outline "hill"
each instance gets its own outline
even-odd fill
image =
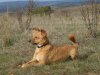
[[[75,2],[61,1],[36,1],[35,4],[37,7],[44,6],[49,6],[57,8],[67,7],[72,6],[77,6],[82,4],[82,2]],[[22,9],[26,7],[28,2],[26,1],[14,1],[10,2],[1,2],[0,5],[0,12],[6,12],[8,8],[9,11],[16,11],[16,9]]]

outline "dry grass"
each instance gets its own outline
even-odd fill
[[[22,69],[18,67],[18,65],[32,58],[35,46],[32,45],[28,43],[28,39],[30,38],[30,31],[21,32],[20,27],[17,20],[15,16],[13,17],[10,16],[8,17],[5,15],[0,16],[0,75],[12,75],[10,74],[19,75],[99,75],[100,71],[100,46],[99,48],[100,42],[100,32],[99,28],[100,26],[98,24],[98,34],[97,38],[94,38],[88,37],[87,31],[83,22],[79,14],[75,15],[75,13],[69,13],[72,14],[68,17],[66,17],[59,15],[60,16],[56,16],[53,14],[52,13],[51,17],[45,16],[40,17],[38,16],[32,16],[32,20],[30,28],[35,27],[39,27],[44,29],[47,31],[50,42],[57,45],[65,43],[67,44],[71,44],[71,43],[67,38],[67,34],[72,33],[74,34],[76,38],[80,45],[79,48],[79,54],[80,54],[78,59],[73,61],[67,60],[69,61],[57,63],[54,64],[37,67],[33,67],[26,69]],[[26,18],[27,17],[23,16],[23,23],[25,22]]]

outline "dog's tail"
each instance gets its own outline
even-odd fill
[[[74,43],[76,43],[76,39],[75,39],[74,35],[70,34],[68,35],[68,39],[72,41]]]
[[[77,45],[78,47],[78,43],[77,43],[75,38],[73,34],[69,34],[68,37],[68,39],[72,41],[76,47]]]

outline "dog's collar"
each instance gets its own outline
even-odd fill
[[[37,45],[38,48],[41,48],[49,44],[49,43],[49,42],[42,45]]]

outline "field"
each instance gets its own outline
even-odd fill
[[[100,25],[97,26],[98,30],[97,34],[98,34],[96,38],[89,37],[88,34],[87,29],[84,24],[84,23],[81,18],[80,14],[72,11],[69,13],[72,14],[67,16],[56,14],[52,14],[51,17],[47,16],[41,16],[43,17],[37,16],[32,16],[32,21],[30,27],[31,28],[37,27],[45,29],[47,31],[48,37],[51,43],[54,44],[58,45],[63,44],[72,44],[72,42],[67,39],[67,35],[71,33],[75,35],[77,42],[79,42],[79,58],[75,60],[68,60],[64,62],[55,63],[48,65],[37,67],[31,67],[26,69],[22,69],[18,66],[21,64],[31,59],[34,52],[35,46],[27,42],[29,40],[31,35],[29,30],[21,32],[23,31],[20,30],[20,26],[19,24],[16,16],[10,16],[6,14],[0,15],[0,75],[100,75]],[[23,16],[23,25],[24,25],[26,18],[26,16]]]

